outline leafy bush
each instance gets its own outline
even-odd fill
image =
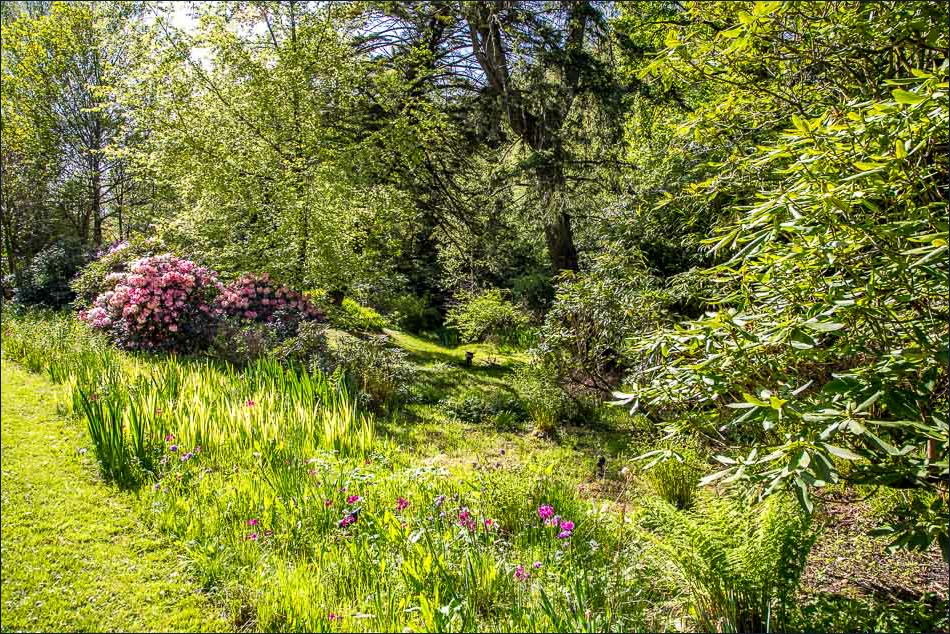
[[[709,241],[716,252],[733,251],[731,258],[703,274],[721,285],[729,306],[638,340],[640,354],[653,361],[650,371],[639,374],[629,398],[650,410],[666,412],[682,433],[690,433],[680,413],[692,411],[736,437],[757,437],[756,445],[726,458],[726,468],[712,477],[734,476],[729,483],[763,495],[783,490],[794,491],[805,509],[811,509],[810,490],[843,480],[938,492],[934,507],[920,503],[882,527],[895,537],[894,546],[919,546],[937,541],[950,562],[950,535],[947,528],[948,433],[947,410],[948,352],[947,155],[931,149],[948,143],[948,101],[945,68],[935,74],[920,71],[873,87],[878,97],[856,99],[844,108],[816,109],[812,118],[794,118],[786,134],[748,159],[757,170],[767,170],[775,183],[753,204],[735,208],[736,218]],[[785,435],[761,435],[781,425]]]
[[[472,342],[491,341],[499,343],[512,343],[518,341],[519,336],[529,329],[530,319],[528,315],[505,298],[501,289],[490,289],[477,293],[460,293],[457,304],[449,310],[447,323],[459,330],[463,342]]]
[[[388,346],[388,337],[378,336],[361,339],[344,334],[329,350],[333,365],[343,370],[348,378],[370,403],[387,408],[394,406],[408,397],[412,385],[416,377],[416,371],[404,350]]]
[[[385,318],[373,309],[362,305],[353,299],[348,297],[342,299],[339,305],[333,304],[326,301],[326,293],[322,291],[307,291],[306,296],[317,305],[329,323],[335,328],[349,332],[380,332],[387,326]]]
[[[270,324],[229,317],[221,320],[217,326],[215,334],[209,348],[209,353],[214,357],[232,364],[238,367],[243,367],[256,360],[270,353],[281,338],[281,334]]]
[[[88,259],[87,251],[79,242],[72,240],[59,240],[36,254],[30,263],[22,273],[20,285],[14,289],[13,301],[23,305],[40,305],[56,309],[64,307],[74,300],[75,295],[70,286],[71,281]]]
[[[223,288],[221,293],[217,298],[215,304],[222,314],[262,323],[271,323],[279,318],[291,332],[296,330],[293,320],[294,316],[300,321],[310,319],[322,319],[323,315],[308,298],[284,285],[277,285],[266,272],[259,275],[247,274]]]
[[[530,310],[540,314],[549,308],[555,297],[555,289],[549,272],[533,273],[515,278],[512,282],[512,299],[516,302],[524,305]]]
[[[562,388],[557,379],[556,374],[551,367],[534,363],[519,368],[515,375],[513,386],[525,408],[538,430],[544,433],[550,433],[559,422],[573,418],[578,409],[576,403]]]
[[[655,494],[679,510],[685,510],[692,506],[698,491],[698,485],[703,472],[702,466],[695,452],[688,448],[679,447],[660,449],[641,455],[640,459],[654,458],[642,468],[646,482]]]
[[[504,422],[519,422],[525,420],[527,413],[522,403],[518,397],[502,390],[496,390],[489,392],[485,392],[474,389],[469,389],[442,402],[442,408],[445,413],[464,422],[476,424],[488,422],[495,422],[500,419]]]
[[[298,365],[313,371],[329,373],[333,365],[328,343],[326,325],[315,321],[307,321],[300,324],[296,335],[283,341],[275,347],[273,353],[276,359],[286,365]]]
[[[138,259],[163,252],[163,245],[156,239],[135,238],[130,240],[117,242],[101,251],[96,258],[85,266],[70,284],[75,296],[74,305],[80,309],[89,308],[100,294],[113,290],[118,281],[122,279],[121,274],[126,273],[130,264]]]
[[[138,259],[130,265],[128,273],[117,273],[117,282],[113,290],[105,292],[97,297],[92,308],[80,312],[80,318],[93,328],[104,331],[120,347],[133,350],[188,352],[205,348],[213,337],[216,321],[213,303],[221,287],[214,273],[189,261],[166,254]]]
[[[442,323],[442,317],[438,310],[430,305],[426,299],[409,293],[396,294],[387,299],[384,308],[394,323],[402,330],[416,334],[429,331],[438,328]]]
[[[587,392],[607,394],[618,385],[632,363],[628,350],[627,340],[635,333],[651,330],[664,321],[663,302],[648,293],[659,288],[659,281],[650,274],[647,265],[639,253],[606,249],[604,253],[595,259],[589,272],[562,275],[555,300],[541,330],[541,343],[536,348],[543,362],[555,368],[560,379],[572,394]]]
[[[809,554],[819,532],[812,527],[811,518],[788,497],[774,496],[758,507],[746,508],[741,502],[728,498],[712,498],[691,513],[680,512],[666,502],[654,498],[645,505],[642,521],[652,532],[646,535],[675,566],[700,631],[737,632],[781,631],[785,622]]]

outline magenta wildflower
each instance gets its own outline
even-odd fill
[[[325,507],[330,507],[333,505],[333,501],[330,499],[325,499],[324,502]]]
[[[524,566],[519,564],[516,569],[514,573],[514,580],[521,582],[526,581],[530,576],[530,572],[526,571]]]
[[[353,504],[361,500],[361,496],[357,495],[351,495],[346,498],[347,505],[348,504]]]
[[[551,505],[543,504],[538,509],[538,514],[541,519],[547,519],[551,518],[554,514],[554,509]]]
[[[460,526],[467,529],[471,531],[475,529],[475,521],[471,514],[467,508],[463,507],[460,511],[458,517]]]
[[[248,399],[245,403],[246,406],[248,407],[252,407],[256,404],[254,400],[250,399]]]
[[[255,526],[259,525],[259,520],[257,519],[248,519],[246,523],[247,523],[248,526]]]
[[[539,561],[535,561],[533,565],[533,568],[536,570],[541,568],[542,567],[542,563]]]
[[[446,498],[446,496],[444,495],[440,495],[435,498],[434,503],[435,507],[441,507],[444,502]]]
[[[190,459],[194,456],[194,454],[190,452],[187,453],[181,456],[181,461],[184,462],[188,461]]]
[[[250,533],[245,537],[245,541],[254,541],[258,540],[259,537],[257,533]]]
[[[171,442],[175,440],[175,435],[171,433],[167,434],[166,433],[165,440],[167,442]]]
[[[334,622],[342,619],[342,617],[338,615],[333,612],[329,612],[328,619],[330,622]]]
[[[349,526],[357,521],[357,517],[355,513],[348,513],[344,518],[340,520],[339,525],[341,528],[345,528]]]
[[[403,511],[408,507],[410,503],[405,499],[400,496],[397,500],[396,509],[398,511]]]
[[[558,539],[567,539],[571,537],[572,536],[572,532],[571,531],[563,530],[557,535]]]
[[[483,523],[486,529],[492,529],[495,525],[494,520],[490,518],[486,518]]]
[[[574,522],[570,521],[562,520],[560,523],[560,529],[566,531],[573,531],[575,526]]]

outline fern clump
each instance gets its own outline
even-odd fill
[[[681,512],[664,500],[653,498],[645,507],[641,524],[650,531],[646,535],[675,567],[676,578],[689,598],[691,614],[701,631],[738,632],[764,632],[780,629],[785,621],[787,609],[798,586],[809,553],[818,534],[810,516],[801,511],[794,501],[785,497],[775,496],[756,506],[749,507],[732,498],[716,498],[705,502],[690,512]]]

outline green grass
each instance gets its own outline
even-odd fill
[[[2,365],[2,622],[3,630],[93,631],[223,631],[232,629],[189,577],[186,559],[178,552],[137,523],[133,499],[93,479],[96,469],[84,430],[68,425],[54,414],[59,388],[5,360]]]
[[[4,381],[4,630],[15,591],[46,591],[38,584],[58,574],[88,588],[101,578],[119,603],[117,624],[124,605],[146,604],[143,595],[161,593],[124,578],[123,554],[143,549],[122,543],[118,553],[87,548],[81,539],[100,536],[86,525],[126,539],[148,539],[130,518],[132,511],[176,549],[158,569],[187,573],[245,627],[271,631],[656,631],[696,627],[698,615],[683,584],[655,542],[637,522],[652,490],[638,474],[619,475],[631,456],[658,445],[657,432],[626,415],[561,429],[555,436],[540,437],[527,429],[501,430],[490,420],[450,416],[440,401],[471,393],[492,394],[509,391],[522,353],[503,354],[495,363],[461,364],[466,346],[447,348],[418,337],[389,332],[419,367],[420,400],[377,418],[352,409],[356,401],[321,375],[287,371],[268,361],[237,370],[201,359],[121,353],[64,316],[3,321],[3,350],[59,383],[58,389],[13,367],[14,390]],[[18,542],[7,537],[8,470],[79,481],[64,504],[79,534],[56,553],[5,556]],[[90,431],[115,450],[114,460],[133,462],[129,484],[134,496],[90,481],[95,454],[75,455]],[[23,433],[58,429],[66,445],[42,442],[12,462],[7,445],[8,412],[31,409]],[[110,629],[129,625],[65,622],[40,614],[9,620],[9,628],[33,629],[48,621],[64,628]],[[563,541],[538,516],[541,503],[577,524],[573,536]],[[46,506],[18,499],[16,528],[30,527]],[[821,602],[792,619],[804,629],[829,617]],[[183,618],[211,614],[206,607],[163,607],[158,612]],[[75,429],[56,422],[50,411],[58,394],[65,413],[78,417]],[[17,597],[16,604],[25,615],[37,601],[63,601],[55,598]],[[60,561],[80,560],[89,555],[89,570],[63,570]],[[58,475],[49,462],[67,459],[77,474]],[[193,629],[202,625],[157,623],[146,624],[153,629]],[[670,525],[679,526],[692,516],[670,508]],[[709,492],[688,513],[700,513],[716,496]],[[191,585],[171,595],[200,599]],[[608,458],[604,472],[594,469],[599,455]],[[528,579],[515,577],[519,565],[528,567]],[[359,520],[341,527],[341,520],[354,512]],[[65,619],[83,613],[60,607]],[[471,528],[463,524],[463,513],[475,520]],[[22,529],[21,542],[38,529]],[[136,449],[136,437],[149,441]]]

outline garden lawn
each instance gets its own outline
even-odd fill
[[[57,387],[7,360],[2,363],[2,524],[0,528],[0,554],[2,558],[2,608],[0,620],[1,631],[219,631],[232,629],[188,576],[183,559],[137,523],[129,497],[95,480],[95,460],[83,451],[89,441],[84,430],[71,427],[55,414]]]

